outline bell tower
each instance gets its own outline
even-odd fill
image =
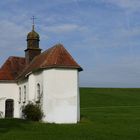
[[[32,19],[33,19],[32,31],[28,33],[27,38],[27,49],[25,51],[26,64],[28,65],[34,58],[36,56],[40,54],[41,53],[41,49],[39,47],[39,43],[40,39],[38,38],[40,38],[38,33],[36,32],[35,31],[34,18],[35,20],[34,15]]]

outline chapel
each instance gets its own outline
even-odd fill
[[[42,121],[52,123],[77,123],[80,119],[80,114],[79,79],[79,72],[83,70],[80,65],[76,62],[70,54],[64,47],[62,44],[57,44],[43,52],[39,45],[40,37],[38,33],[35,30],[34,24],[33,23],[31,32],[28,33],[27,38],[27,46],[25,50],[25,57],[10,56],[0,68],[0,111],[1,117],[19,118],[23,118],[22,110],[24,106],[31,102],[37,103],[36,102],[40,101],[41,107],[44,114]]]

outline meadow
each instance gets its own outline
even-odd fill
[[[81,112],[81,121],[77,124],[51,124],[34,122],[18,119],[0,119],[0,140],[140,140],[140,89],[132,89],[128,88],[124,89],[118,88],[80,88]]]

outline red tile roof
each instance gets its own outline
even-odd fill
[[[34,58],[29,65],[25,65],[25,58],[19,57],[9,57],[0,69],[0,80],[7,80],[12,81],[10,80],[15,80],[26,77],[26,75],[27,75],[32,72],[37,71],[41,69],[52,68],[60,68],[73,69],[77,69],[80,71],[82,71],[82,69],[76,62],[68,52],[61,44],[58,44],[45,51],[39,55]]]
[[[56,45],[40,54],[41,55],[36,56],[29,65],[25,68],[23,72],[18,78],[25,77],[25,75],[30,74],[28,73],[33,72],[41,69],[48,68],[56,68],[77,69],[80,71],[82,71],[82,69],[76,62],[68,52],[63,46],[64,45],[58,44]]]
[[[9,57],[0,69],[0,80],[15,80],[18,75],[23,69],[25,66],[25,58],[20,57],[16,57],[12,56],[10,57]]]

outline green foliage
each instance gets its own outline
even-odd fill
[[[25,118],[25,119],[35,121],[40,121],[42,119],[43,115],[43,113],[41,109],[39,104],[36,104],[30,103],[28,104],[24,107],[22,111]]]
[[[103,89],[99,88],[80,88],[81,110],[81,121],[77,124],[54,124],[35,122],[17,119],[0,119],[0,140],[58,140],[140,140],[140,89],[113,89],[107,88]]]

